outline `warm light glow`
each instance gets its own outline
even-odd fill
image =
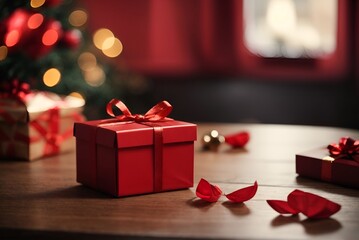
[[[277,34],[281,36],[283,36],[287,35],[295,28],[297,19],[294,2],[291,0],[271,0],[269,3],[267,13],[267,20],[268,24],[273,31]]]
[[[0,61],[4,60],[5,59],[6,59],[8,51],[7,47],[5,46],[0,46]]]
[[[84,99],[83,95],[78,92],[73,92],[68,95],[74,97],[81,99]]]
[[[43,35],[42,39],[42,43],[47,46],[50,46],[56,43],[58,39],[59,35],[58,35],[57,31],[53,30],[54,29],[50,29],[46,31]]]
[[[52,87],[58,84],[61,78],[61,74],[59,70],[55,68],[51,68],[46,71],[43,76],[43,81],[46,86],[51,87]]]
[[[89,52],[85,52],[81,54],[78,59],[78,63],[80,67],[83,71],[87,71],[92,69],[92,68],[96,67],[97,63],[97,59],[96,59],[95,55]]]
[[[99,49],[102,50],[103,45],[106,40],[106,39],[110,38],[114,38],[114,34],[108,29],[104,28],[101,28],[94,33],[93,38],[94,45]]]
[[[103,43],[101,48],[102,50],[106,50],[112,48],[115,43],[116,38],[114,37],[109,37],[105,39]]]
[[[45,0],[31,0],[30,2],[30,6],[34,8],[37,8],[42,6],[45,2]]]
[[[107,56],[112,58],[116,57],[121,54],[122,50],[123,50],[123,46],[119,39],[115,38],[114,39],[113,45],[108,48],[102,50],[103,53]],[[106,44],[108,40],[107,40],[106,40],[103,45],[106,45],[107,48],[107,44]],[[109,40],[110,42],[111,40],[111,39]]]
[[[87,22],[87,19],[88,17],[86,12],[82,10],[74,10],[69,16],[69,20],[70,24],[76,27],[79,27],[83,25]]]
[[[19,31],[15,30],[10,31],[6,36],[5,39],[5,43],[7,47],[11,47],[17,44],[19,40],[20,36]]]
[[[219,135],[218,131],[214,130],[212,130],[210,134],[213,138],[217,138]]]
[[[30,29],[35,29],[39,27],[43,22],[44,18],[42,14],[36,13],[37,14],[33,14],[28,20],[27,24]]]
[[[105,74],[102,68],[97,65],[97,66],[88,71],[83,71],[84,76],[85,80],[90,86],[97,87],[101,85],[105,82]]]
[[[338,0],[307,0],[303,1],[295,0],[243,0],[243,7],[245,36],[245,44],[249,51],[258,56],[274,58],[282,57],[287,58],[323,58],[334,52],[337,46],[338,18]]]
[[[211,141],[211,137],[207,135],[206,134],[203,138],[203,140],[205,143],[209,143]]]

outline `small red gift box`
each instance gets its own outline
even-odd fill
[[[69,151],[74,150],[74,143],[72,138],[73,126],[74,121],[83,121],[85,117],[81,114],[84,104],[84,100],[69,96],[65,97],[49,92],[29,92],[20,99],[8,96],[0,98],[0,157],[8,159],[18,159],[31,161],[37,159],[47,156]]]
[[[296,155],[296,173],[302,176],[329,182],[351,187],[359,188],[359,163],[351,159],[339,158],[341,159],[335,159],[330,156],[327,148],[323,147],[318,149],[313,150],[302,153]]]
[[[113,120],[100,120],[81,123],[75,123],[74,132],[76,139],[77,181],[83,184],[118,197],[165,191],[188,188],[193,186],[194,144],[196,137],[196,125],[189,123],[174,120],[148,121],[126,121],[113,122]],[[138,119],[138,115],[133,118]]]

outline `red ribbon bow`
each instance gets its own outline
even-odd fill
[[[143,115],[139,114],[132,114],[125,104],[121,101],[117,99],[112,99],[107,105],[106,109],[108,114],[113,117],[121,121],[125,121],[146,122],[155,122],[163,120],[165,120],[172,110],[172,106],[166,101],[163,101],[159,103],[154,106],[148,111]],[[124,115],[118,115],[114,114],[113,110],[113,106],[117,107],[123,114]]]
[[[27,94],[30,93],[30,86],[28,83],[20,82],[20,81],[16,79],[7,84],[6,83],[3,87],[4,92],[2,93],[0,93],[0,98],[4,98],[13,97],[23,102]]]
[[[347,137],[342,137],[339,142],[339,144],[334,144],[334,143],[327,146],[328,149],[332,157],[336,159],[350,159],[359,162],[359,140],[355,140],[351,138]]]

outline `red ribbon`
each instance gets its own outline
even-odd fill
[[[117,99],[112,99],[107,105],[106,109],[108,114],[113,117],[120,121],[125,121],[146,122],[157,122],[166,119],[166,118],[170,113],[172,111],[172,107],[167,101],[163,101],[157,104],[148,111],[145,115],[137,114],[132,114],[125,104],[121,101]],[[115,105],[123,114],[124,115],[115,115],[112,110]]]
[[[117,99],[112,99],[107,105],[106,109],[108,114],[113,117],[118,121],[132,121],[143,124],[147,126],[153,127],[154,133],[154,192],[158,192],[162,191],[163,153],[162,155],[163,145],[163,129],[161,126],[157,126],[152,122],[159,122],[163,120],[171,120],[168,118],[166,118],[172,110],[172,106],[166,101],[162,101],[154,106],[148,111],[144,115],[138,114],[132,114],[126,105],[121,101]],[[114,106],[118,108],[124,115],[118,115],[114,114],[113,109]]]
[[[334,143],[327,146],[328,149],[332,157],[336,159],[342,159],[353,160],[359,163],[359,140],[355,140],[351,138],[347,137],[342,137],[339,142],[339,144],[334,144]]]

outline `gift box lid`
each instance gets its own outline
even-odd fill
[[[138,146],[152,145],[153,141],[154,127],[158,127],[162,128],[163,143],[187,142],[196,140],[197,133],[195,124],[174,120],[149,123],[121,122],[113,122],[113,120],[99,120],[97,121],[90,121],[83,123],[76,123],[74,129],[74,135],[81,139],[85,139],[89,141],[96,141],[97,144],[110,147],[124,148]]]

